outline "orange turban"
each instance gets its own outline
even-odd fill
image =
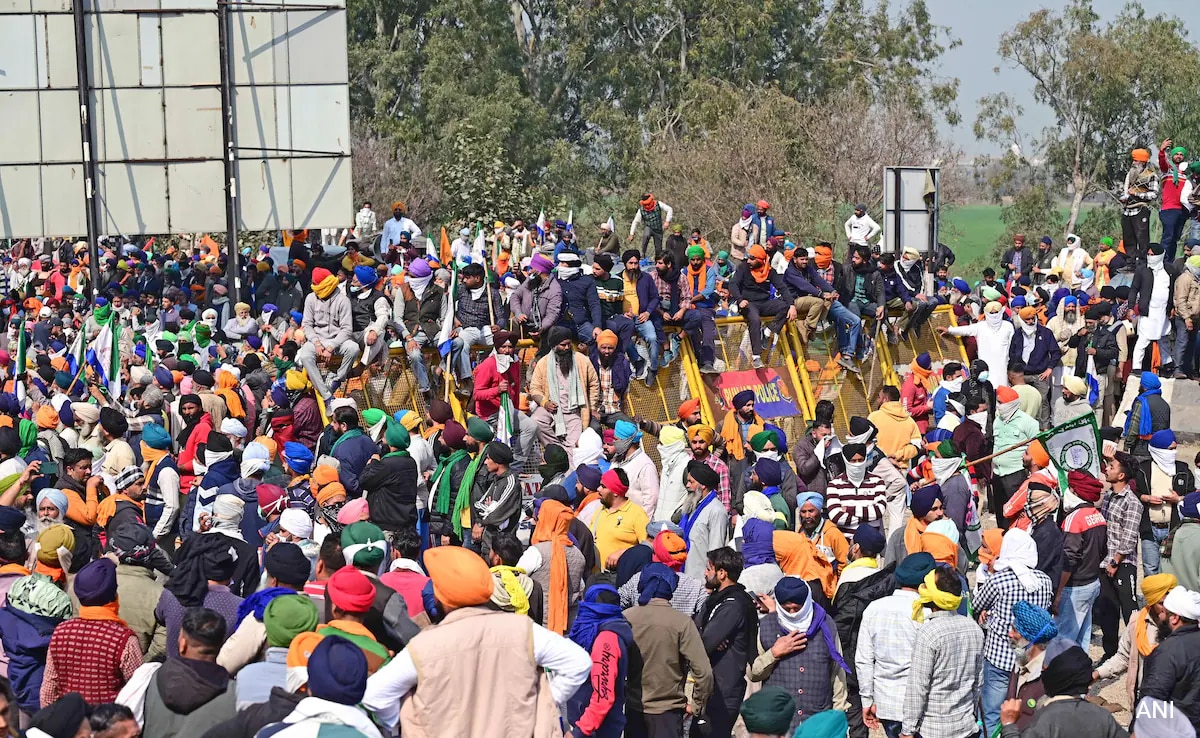
[[[675,571],[680,571],[686,562],[688,552],[686,543],[679,535],[669,530],[663,529],[655,538],[653,542],[654,560],[667,566]]]
[[[494,586],[494,580],[488,566],[477,553],[458,546],[440,546],[427,550],[424,557],[426,569],[432,581],[435,598],[448,610],[485,604],[490,600]]]
[[[274,439],[268,436],[258,436],[254,441],[260,444],[267,448],[269,456],[272,461],[276,459],[278,450],[278,446]]]
[[[69,365],[66,359],[62,356],[51,359],[50,363],[51,367],[55,369],[55,371],[69,371]]]
[[[392,202],[391,210],[394,211],[399,208],[401,211],[405,211],[406,209],[405,203],[402,201],[397,200],[397,201]]]
[[[958,547],[955,542],[942,535],[927,531],[920,537],[921,551],[929,553],[937,561],[953,567],[957,565]]]
[[[1135,161],[1144,163],[1149,161],[1150,157],[1150,153],[1149,150],[1142,148],[1132,150],[1131,154],[1131,158]]]
[[[344,498],[348,496],[345,487],[339,482],[333,482],[322,486],[314,490],[314,496],[318,505],[324,506],[331,500],[336,497],[340,496]]]
[[[1037,309],[1031,306],[1027,306],[1019,309],[1019,315],[1022,320],[1028,323],[1034,320],[1037,315]]]
[[[569,576],[566,551],[566,547],[572,545],[568,533],[570,525],[575,516],[571,508],[556,500],[546,499],[539,508],[536,524],[531,536],[531,544],[551,542],[549,610],[546,614],[548,629],[561,634],[565,633],[568,625],[569,595]]]
[[[1006,386],[997,387],[996,393],[997,401],[1001,403],[1016,401],[1020,399],[1018,393],[1010,387]]]
[[[315,467],[312,473],[312,480],[318,487],[330,484],[339,480],[339,474],[337,469],[327,464],[320,464]]]
[[[798,576],[806,581],[820,580],[827,597],[835,593],[836,581],[830,562],[816,549],[815,544],[804,535],[796,532],[784,530],[775,530],[772,541],[777,561],[786,576]]]
[[[829,246],[823,245],[819,245],[814,248],[814,261],[817,268],[824,269],[828,268],[832,262],[833,256],[833,249]]]
[[[1049,468],[1050,462],[1050,458],[1047,450],[1040,440],[1034,440],[1029,444],[1028,449],[1030,457],[1034,464],[1043,469]]]
[[[654,209],[657,203],[655,196],[651,193],[647,193],[643,199],[639,200],[639,204],[647,211],[650,211]]]
[[[43,405],[35,415],[35,422],[39,430],[52,429],[56,428],[60,421],[59,414],[49,405]]]
[[[749,248],[749,256],[765,262],[768,258],[767,252],[763,246],[759,244],[755,244]]]
[[[700,407],[700,400],[696,398],[692,398],[682,403],[678,409],[678,416],[682,421],[695,413]]]
[[[698,424],[692,426],[687,429],[687,435],[689,442],[698,436],[702,438],[707,444],[711,445],[715,439],[715,431],[709,426],[702,424]]]
[[[1003,531],[997,527],[983,532],[982,537],[982,545],[978,552],[979,561],[984,564],[991,563],[999,554],[1003,539]]]
[[[615,347],[618,343],[618,336],[612,331],[606,329],[600,333],[597,339],[597,346],[610,346]]]

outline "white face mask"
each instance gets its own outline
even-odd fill
[[[982,428],[986,426],[988,414],[985,410],[984,412],[975,413],[968,416],[968,420],[973,421]]]
[[[776,461],[780,461],[780,455],[778,450],[761,451],[758,455],[759,458],[765,458],[770,459]]]
[[[985,320],[988,326],[994,329],[999,327],[1003,320],[1003,316],[1002,312],[997,312],[995,313],[985,313]]]
[[[1150,268],[1155,269],[1161,268],[1163,264],[1165,256],[1164,254],[1160,254],[1156,255],[1147,255],[1147,263]]]
[[[846,474],[849,481],[857,487],[863,482],[867,469],[866,461],[858,462],[854,462],[846,461]]]
[[[963,379],[960,375],[952,380],[944,380],[940,383],[952,394],[960,392],[962,387]]]

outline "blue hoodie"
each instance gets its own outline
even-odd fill
[[[61,620],[29,613],[15,607],[9,602],[0,608],[0,639],[9,662],[8,676],[18,704],[22,711],[33,714],[41,708],[40,694],[48,648],[52,633]]]

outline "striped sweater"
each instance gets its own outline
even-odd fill
[[[860,525],[881,521],[885,506],[886,484],[882,478],[872,473],[867,473],[859,486],[855,487],[844,473],[828,481],[826,492],[826,509],[828,519],[848,536],[852,535]]]

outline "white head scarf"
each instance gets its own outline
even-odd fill
[[[782,607],[782,603],[777,604],[776,613],[778,621],[785,632],[798,632],[807,633],[813,618],[813,603],[810,589],[804,603],[799,611],[795,613],[789,613]],[[804,587],[808,587],[806,581]]]
[[[1039,581],[1034,572],[1038,561],[1038,554],[1036,544],[1029,533],[1019,528],[1010,528],[1003,536],[1001,549],[993,567],[996,572],[1006,569],[1012,569],[1026,592],[1033,592],[1039,587]]]
[[[309,539],[312,534],[314,525],[311,517],[302,509],[290,508],[282,511],[279,521],[279,527],[297,537],[303,539]]]

